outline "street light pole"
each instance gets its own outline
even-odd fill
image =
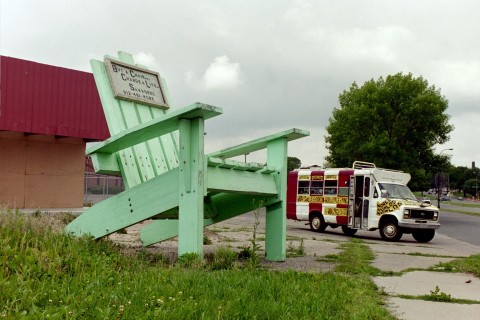
[[[439,183],[440,173],[437,173],[436,183],[437,189],[437,206],[440,210],[440,200],[441,202],[440,196]],[[439,156],[441,156],[442,152],[447,151],[451,151],[454,149],[452,148],[448,148],[440,151]]]

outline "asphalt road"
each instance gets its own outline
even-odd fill
[[[441,227],[436,231],[439,233],[461,241],[476,245],[480,245],[480,216],[475,216],[457,213],[453,212],[456,210],[463,211],[472,211],[480,213],[480,208],[471,208],[455,206],[455,203],[449,204],[441,203],[440,214],[440,219]],[[441,210],[443,209],[448,209],[449,211]]]

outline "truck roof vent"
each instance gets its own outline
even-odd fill
[[[374,163],[358,161],[355,161],[352,166],[353,169],[365,169],[376,168],[376,165]]]

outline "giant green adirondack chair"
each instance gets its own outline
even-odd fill
[[[193,253],[203,255],[203,228],[207,226],[253,210],[261,202],[266,208],[266,260],[285,261],[286,247],[286,179],[287,145],[289,141],[309,135],[307,131],[292,129],[209,154],[204,155],[204,120],[222,114],[221,108],[199,103],[175,110],[167,110],[136,101],[125,100],[115,97],[107,70],[107,60],[137,68],[130,54],[120,52],[118,57],[106,57],[105,62],[92,60],[91,64],[107,122],[111,135],[109,139],[87,149],[97,173],[121,174],[125,182],[126,190],[89,208],[66,227],[66,231],[79,236],[86,234],[99,238],[146,220],[152,220],[140,232],[143,245],[150,245],[178,235],[178,254]],[[228,159],[266,148],[267,164],[241,162]],[[164,107],[169,106],[163,89],[162,90]]]

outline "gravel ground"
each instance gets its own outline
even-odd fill
[[[303,222],[287,221],[287,259],[283,262],[273,262],[262,259],[261,265],[267,268],[275,270],[293,270],[305,272],[324,272],[334,270],[335,263],[319,261],[322,256],[339,253],[338,242],[349,240],[346,237],[342,240],[323,239],[321,234],[311,232]],[[256,218],[252,212],[238,217],[207,227],[204,234],[211,244],[204,245],[204,254],[211,254],[221,247],[228,247],[238,252],[244,248],[252,246],[253,231]],[[141,228],[150,222],[146,221],[128,228],[122,232],[118,232],[108,236],[111,241],[124,245],[128,252],[143,250],[139,234]],[[162,254],[171,261],[176,261],[178,248],[177,237],[145,248],[150,252]],[[260,255],[264,255],[265,221],[265,212],[261,210],[257,234],[257,243],[261,246]],[[298,251],[303,247],[304,256],[293,256],[293,253]]]

